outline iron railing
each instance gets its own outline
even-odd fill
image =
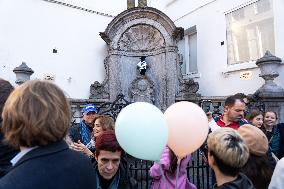
[[[202,153],[204,153],[200,150],[197,150],[197,151],[193,153],[190,161],[187,167],[187,172],[186,170],[187,177],[191,183],[195,184],[198,189],[208,189],[212,188],[212,172],[207,163],[204,159]],[[144,160],[142,160],[127,156],[129,157],[126,158],[129,175],[135,179],[138,183],[138,189],[146,189],[150,188],[151,184],[151,178],[149,174],[150,167],[153,165],[153,162]]]

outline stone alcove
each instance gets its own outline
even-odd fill
[[[106,72],[106,79],[101,83],[95,81],[90,88],[90,98],[103,99],[107,101],[111,101],[115,100],[118,94],[123,94],[127,100],[134,102],[137,101],[146,101],[154,104],[163,111],[177,100],[183,100],[187,93],[191,96],[195,96],[198,89],[198,84],[192,80],[183,80],[180,70],[178,50],[177,45],[177,41],[183,37],[183,28],[177,28],[169,17],[157,9],[149,7],[134,7],[121,13],[112,20],[104,32],[100,33],[103,40],[107,43],[108,53],[104,63]],[[145,75],[140,75],[137,69],[137,64],[140,60],[140,56],[145,56],[148,67]]]

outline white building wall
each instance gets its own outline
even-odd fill
[[[254,62],[237,65],[227,66],[227,59],[226,26],[225,13],[243,4],[252,1],[244,0],[236,0],[232,1],[224,0],[163,0],[161,10],[165,13],[175,22],[176,26],[182,27],[186,29],[196,25],[197,31],[197,62],[199,74],[200,77],[194,79],[199,82],[200,87],[199,92],[204,96],[219,96],[230,95],[238,92],[242,92],[246,94],[252,94],[264,83],[263,79],[259,77],[259,68],[257,68]],[[284,0],[273,0],[274,14],[275,49],[275,55],[279,57],[284,61]],[[284,88],[284,65],[282,64],[279,68],[280,75],[275,82]],[[240,72],[245,70],[252,71],[252,76],[250,80],[240,80]],[[221,44],[222,41],[226,42],[222,47]]]
[[[26,64],[35,71],[31,78],[32,79],[38,78],[42,80],[45,75],[50,75],[55,76],[55,83],[59,85],[65,91],[69,97],[76,98],[89,98],[89,86],[95,81],[103,81],[105,72],[103,62],[106,55],[106,45],[99,35],[99,32],[103,32],[113,18],[90,13],[80,10],[40,0],[0,0],[0,77],[9,80],[13,85],[16,79],[12,70],[16,67],[20,65],[23,60]],[[96,11],[108,11],[107,14],[117,14],[126,8],[126,2],[105,0],[104,8],[96,1],[98,5]],[[56,48],[58,52],[54,55],[53,48]],[[92,9],[92,6],[87,7]]]
[[[106,55],[106,45],[99,35],[99,32],[103,32],[113,18],[90,13],[80,10],[40,0],[0,0],[0,77],[9,80],[11,84],[15,82],[15,74],[11,71],[23,61],[36,72],[30,77],[42,79],[46,75],[55,75],[55,83],[65,90],[70,98],[88,98],[90,85],[95,81],[103,81],[105,72],[103,62]],[[221,96],[241,92],[248,94],[254,92],[264,83],[263,79],[258,77],[259,69],[252,63],[231,66],[227,66],[227,54],[226,31],[225,12],[235,8],[249,0],[236,0],[232,1],[224,0],[151,0],[147,4],[163,11],[175,22],[176,26],[182,27],[186,29],[196,25],[197,31],[197,60],[199,77],[194,79],[199,82],[200,88],[199,92],[204,96]],[[274,0],[275,55],[284,60],[284,0]],[[99,12],[115,15],[126,9],[126,0],[82,0],[62,0],[76,3]],[[240,80],[240,68],[249,68],[253,72],[251,80]],[[279,68],[280,76],[275,81],[284,88],[284,65]],[[53,48],[58,50],[57,54],[52,53]],[[221,41],[226,42],[222,47]]]

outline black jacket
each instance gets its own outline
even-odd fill
[[[1,119],[0,121],[0,179],[6,174],[11,167],[12,166],[10,162],[11,160],[19,151],[6,144],[4,141],[4,137],[2,133],[1,132]]]
[[[79,139],[82,143],[83,139],[82,141],[82,136],[80,132],[80,127],[82,120],[80,123],[76,123],[71,126],[68,130],[68,134],[72,141],[74,142],[78,142]],[[92,133],[92,130],[88,127],[90,129],[90,133]],[[91,136],[90,137],[91,139]]]
[[[126,170],[124,166],[120,166],[120,171],[121,175],[119,183],[118,189],[136,189],[138,188],[138,184],[136,180],[132,177],[130,177]]]
[[[8,174],[5,175],[0,181],[0,189],[95,189],[95,183],[94,181],[96,177],[95,174],[94,169],[91,164],[89,159],[84,155],[78,152],[69,149],[69,148],[65,141],[61,140],[63,141],[56,142],[43,147],[39,147],[29,152],[22,157],[13,167]]]
[[[279,125],[278,123],[278,127],[280,134],[280,139],[279,143],[280,141],[279,147],[280,145],[279,153],[279,157],[277,158],[282,159],[280,158],[284,157],[284,123],[280,123]]]
[[[77,123],[73,125],[68,129],[68,134],[73,142],[78,142],[78,140],[82,141],[82,138],[80,132],[80,123]]]
[[[240,173],[237,179],[231,182],[226,183],[220,186],[213,186],[214,189],[255,189],[255,188],[249,178],[244,175],[245,174]]]
[[[117,189],[136,189],[138,188],[138,184],[137,182],[134,178],[130,177],[127,170],[126,163],[124,158],[122,158],[120,164],[118,172],[117,170],[117,175],[119,172],[120,176],[118,187]],[[97,166],[95,163],[96,174],[99,174],[97,170]],[[98,184],[96,179],[96,181],[96,187]],[[98,188],[93,188],[96,189]]]

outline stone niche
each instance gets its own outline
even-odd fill
[[[106,78],[102,83],[95,81],[90,88],[90,98],[98,99],[102,99],[107,101],[111,101],[115,100],[118,94],[123,94],[128,101],[133,102],[142,101],[149,102],[155,105],[163,111],[177,100],[188,100],[187,97],[190,96],[190,98],[198,96],[196,93],[198,89],[198,84],[192,80],[184,80],[182,76],[177,45],[177,41],[183,39],[183,29],[176,27],[171,19],[159,10],[149,7],[135,7],[122,12],[111,21],[105,31],[99,34],[106,43],[108,48],[108,53],[104,62],[106,73]],[[141,75],[137,68],[137,64],[142,56],[146,56],[147,67],[145,75]]]

